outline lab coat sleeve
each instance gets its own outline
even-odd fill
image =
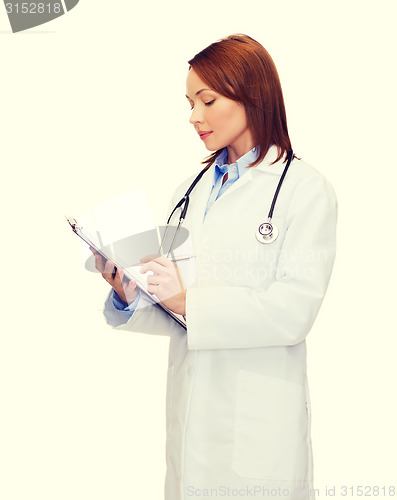
[[[285,238],[279,255],[274,281],[267,289],[233,286],[207,287],[192,287],[187,290],[186,312],[188,345],[188,349],[220,349],[294,345],[302,341],[310,330],[317,315],[327,289],[335,257],[336,241],[337,201],[333,188],[321,174],[315,173],[301,180],[293,192],[287,213]]]
[[[121,311],[116,309],[113,304],[112,292],[110,292],[105,303],[104,312],[105,319],[108,324],[117,330],[123,330],[158,335],[170,336],[173,332],[180,331],[185,332],[185,330],[178,324],[156,304],[153,304],[141,295],[137,306],[130,318],[126,318]]]

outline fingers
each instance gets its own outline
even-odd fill
[[[147,263],[143,264],[140,270],[140,273],[144,274],[150,271],[155,274],[147,276],[147,291],[152,294],[154,294],[162,301],[179,295],[184,289],[178,268],[173,264],[175,263],[166,257],[160,256]]]
[[[164,278],[158,275],[151,275],[147,277],[147,291],[152,294],[155,294],[159,292],[159,287],[162,283],[164,280]]]
[[[104,260],[101,255],[100,255],[94,250],[90,247],[90,249],[94,255],[95,261],[95,266],[97,270],[101,273],[103,273],[105,264]]]
[[[102,274],[105,280],[111,284],[113,285],[113,282],[120,276],[119,273],[114,273],[114,269],[115,267],[113,262],[109,260],[107,260],[103,268]]]
[[[148,255],[140,259],[141,263],[145,263],[156,259],[160,257],[160,255],[158,254],[150,254],[152,255]]]
[[[106,260],[92,248],[90,248],[95,257],[95,267],[102,275],[104,279],[108,282],[123,301],[129,304],[133,302],[138,295],[137,285],[135,281],[131,280],[124,276],[124,272],[120,269],[118,269],[112,261]]]
[[[137,296],[138,295],[138,291],[136,288],[136,282],[132,280],[126,285],[122,280],[122,275],[121,277],[122,285],[122,289],[124,293],[124,297],[121,296],[122,300],[129,304],[133,302]],[[122,293],[121,290],[120,293]]]
[[[137,283],[133,280],[131,280],[124,276],[124,272],[120,269],[115,272],[113,270],[115,265],[109,260],[105,265],[104,273],[102,275],[106,281],[110,284],[120,298],[125,302],[129,304],[134,301],[138,294]]]
[[[166,270],[171,271],[175,267],[173,262],[169,259],[165,257],[161,256],[143,264],[140,270],[142,274],[146,273],[147,271],[151,271],[157,274],[163,274]]]
[[[159,279],[154,276],[149,276],[147,282],[147,291],[152,294],[157,294],[159,290],[159,286],[160,284]]]
[[[93,251],[95,258],[95,266],[98,271],[102,274],[103,278],[113,286],[113,282],[117,277],[116,268],[113,262],[109,260],[105,260],[102,256],[97,253]]]

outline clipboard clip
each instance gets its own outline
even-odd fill
[[[72,228],[72,230],[76,233],[79,228],[77,224],[77,222],[74,218],[65,216],[66,219],[69,224]]]

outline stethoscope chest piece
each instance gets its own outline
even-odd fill
[[[261,243],[269,244],[276,240],[278,236],[279,232],[276,226],[274,225],[269,221],[267,221],[259,226],[256,232],[256,239]]]

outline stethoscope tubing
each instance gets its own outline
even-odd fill
[[[201,178],[206,171],[209,170],[209,167],[205,167],[196,177],[189,187],[184,196],[173,209],[167,221],[167,225],[168,225],[175,211],[185,202],[185,204],[181,212],[179,220],[184,220],[186,216],[188,205],[189,207],[189,198],[190,194]]]
[[[293,158],[294,154],[292,149],[288,152],[287,157],[287,163],[283,171],[276,189],[272,202],[268,215],[268,219],[272,219],[274,209],[280,189]]]
[[[293,150],[292,149],[287,152],[287,162],[279,181],[275,192],[272,201],[268,215],[268,219],[266,223],[260,225],[257,231],[257,239],[262,243],[270,243],[276,239],[278,235],[278,230],[271,222],[276,202],[282,185],[287,172],[294,156]],[[207,166],[198,174],[189,187],[184,196],[177,204],[172,211],[167,221],[167,227],[163,239],[165,242],[165,237],[167,233],[170,221],[173,215],[178,208],[182,207],[178,223],[169,249],[166,255],[169,255],[172,251],[173,246],[178,230],[185,220],[190,200],[190,194],[207,170],[209,170],[209,166]],[[266,225],[270,229],[270,233],[265,236],[262,234],[261,227]],[[160,249],[160,255],[162,252],[162,243]]]

